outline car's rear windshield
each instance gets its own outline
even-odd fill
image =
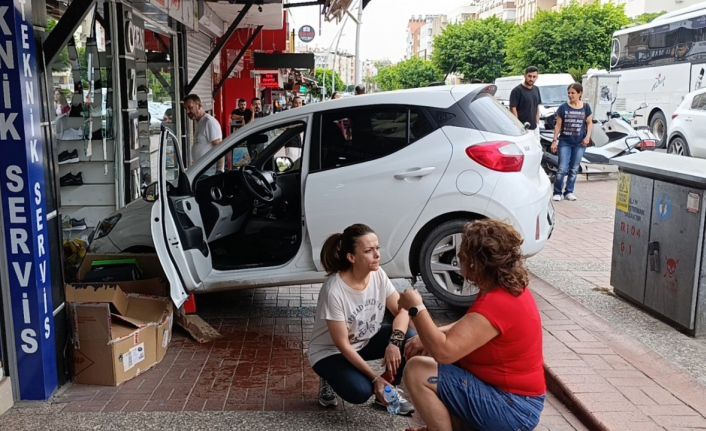
[[[525,133],[524,127],[512,113],[489,94],[483,94],[474,99],[468,106],[466,110],[474,126],[479,130],[488,132],[513,136],[519,136]]]

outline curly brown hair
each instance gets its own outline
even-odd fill
[[[485,219],[472,222],[465,225],[462,235],[462,242],[459,254],[461,268],[465,278],[478,285],[482,294],[497,288],[504,288],[515,296],[519,296],[525,289],[529,281],[528,272],[524,264],[521,248],[523,240],[519,233],[509,224],[496,220]]]

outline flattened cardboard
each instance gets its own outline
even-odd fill
[[[164,358],[171,337],[172,305],[168,299],[132,294],[127,296],[118,285],[105,285],[87,288],[82,285],[73,284],[66,287],[67,297],[72,320],[74,348],[74,379],[75,383],[106,385],[118,385],[140,374],[155,365]]]

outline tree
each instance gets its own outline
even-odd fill
[[[649,23],[658,17],[666,13],[665,11],[660,11],[662,12],[645,13],[631,19],[630,25],[640,25]]]
[[[313,97],[322,97],[322,91],[321,87],[326,86],[326,94],[330,97],[332,93],[331,90],[331,84],[333,79],[335,91],[343,91],[347,87],[338,74],[338,73],[330,69],[319,68],[315,70],[314,78],[317,82],[318,86],[310,90]]]
[[[460,72],[467,81],[493,82],[495,78],[502,76],[505,69],[505,50],[506,40],[515,26],[496,17],[492,17],[484,20],[471,20],[461,24],[447,26],[445,30],[434,40],[434,48],[432,60],[437,67],[445,73],[454,72]]]
[[[516,28],[507,40],[506,59],[512,73],[521,74],[528,65],[535,65],[544,73],[565,73],[571,69],[584,70],[590,67],[608,69],[610,60],[610,51],[613,32],[625,26],[629,21],[621,7],[609,3],[604,5],[596,3],[581,5],[575,3],[557,12],[542,11],[532,20]]]
[[[378,70],[378,74],[375,80],[379,88],[385,91],[400,89],[424,87],[443,79],[443,73],[431,62],[414,57],[410,59],[403,61],[393,66],[384,67]]]

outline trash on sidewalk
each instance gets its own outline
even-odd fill
[[[169,286],[157,254],[97,254],[87,253],[77,272],[77,278],[79,282],[105,283],[118,283],[122,292],[161,297],[169,300]],[[200,343],[208,342],[221,337],[219,333],[198,315],[192,314],[187,315],[181,308],[175,311],[175,322],[182,328],[196,341]]]
[[[124,293],[120,284],[104,284],[76,283],[66,285],[66,299],[70,309],[73,347],[73,380],[77,383],[116,386],[139,375],[161,361],[165,356],[170,339],[173,319],[172,304],[167,298]]]

